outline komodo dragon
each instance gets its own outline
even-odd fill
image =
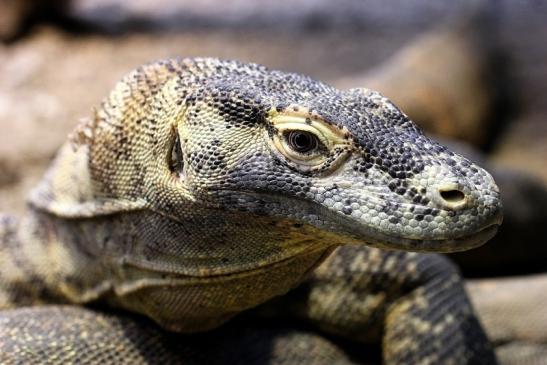
[[[493,236],[502,220],[498,188],[486,171],[429,139],[390,101],[367,88],[341,91],[302,75],[269,70],[259,65],[205,58],[161,61],[138,68],[123,79],[90,118],[79,125],[58,154],[40,185],[30,195],[28,212],[20,222],[5,215],[0,221],[0,328],[0,362],[4,364],[35,363],[198,363],[200,359],[221,363],[232,355],[244,363],[331,362],[334,350],[325,352],[318,339],[303,332],[281,338],[275,330],[248,337],[244,329],[233,331],[231,323],[213,330],[239,313],[286,294],[248,315],[304,323],[330,337],[363,345],[382,343],[382,357],[385,364],[495,364],[495,356],[467,299],[457,270],[441,255],[403,251],[453,252],[477,247]],[[103,303],[148,316],[166,330],[193,335],[162,332],[141,316],[115,315],[65,304]],[[218,354],[210,337],[224,331],[231,334]],[[263,341],[280,338],[285,347],[264,349]],[[346,362],[359,362],[359,351],[353,353]]]

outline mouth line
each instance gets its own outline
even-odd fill
[[[500,225],[496,222],[485,227],[480,230],[468,235],[453,238],[433,239],[421,239],[398,237],[391,236],[384,240],[383,239],[366,242],[372,246],[385,249],[393,249],[394,245],[400,246],[402,249],[417,252],[427,252],[450,253],[464,251],[479,247],[495,236]]]

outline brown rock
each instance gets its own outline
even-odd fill
[[[17,36],[29,25],[34,21],[40,19],[45,19],[56,16],[65,12],[71,0],[2,0],[0,3],[0,40],[11,40]]]

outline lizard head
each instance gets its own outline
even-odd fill
[[[249,70],[219,75],[187,99],[184,121],[178,124],[172,160],[184,167],[179,172],[195,198],[214,202],[224,208],[291,220],[337,234],[340,242],[361,241],[378,247],[420,251],[458,251],[478,246],[493,236],[501,222],[501,206],[498,188],[488,172],[430,139],[391,102],[376,92],[364,89],[341,91],[303,76],[272,71],[257,66]]]

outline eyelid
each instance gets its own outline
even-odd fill
[[[267,138],[274,153],[281,157],[293,167],[305,172],[310,172],[317,171],[324,173],[335,170],[339,165],[348,155],[348,150],[346,147],[350,144],[349,133],[347,129],[328,123],[315,114],[301,108],[295,112],[291,110],[282,112],[270,111],[268,119],[275,132],[273,136],[269,135]],[[300,153],[293,150],[289,145],[287,139],[287,134],[293,131],[300,131],[309,133],[318,138],[319,148],[310,153]],[[328,170],[323,169],[326,161],[330,161]]]
[[[271,118],[271,121],[275,128],[279,130],[282,133],[287,130],[300,130],[312,133],[318,137],[320,141],[330,150],[336,145],[348,144],[342,133],[342,131],[333,126],[329,125],[324,122],[309,119],[302,116],[294,115],[277,115]]]

